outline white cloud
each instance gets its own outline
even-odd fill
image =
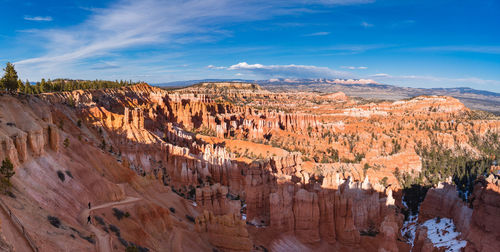
[[[357,70],[355,69],[364,70],[368,69],[368,67],[362,66],[357,67],[355,66],[341,66],[341,68],[352,70]]]
[[[46,21],[51,21],[53,20],[51,16],[24,16],[24,19],[30,21],[39,21],[37,22],[43,21],[48,22]]]
[[[271,65],[253,64],[249,64],[245,62],[241,62],[226,68],[229,70],[236,70],[240,72],[244,71],[251,74],[258,76],[269,78],[275,78],[279,77],[284,78],[343,78],[350,77],[349,73],[334,70],[327,67],[322,67],[307,65]]]
[[[340,55],[355,54],[364,53],[364,52],[377,50],[393,48],[397,47],[399,45],[393,44],[367,44],[361,45],[353,44],[351,45],[340,45],[321,47],[313,48],[309,49],[309,51],[314,52],[321,52],[325,54],[323,55]]]
[[[325,36],[330,34],[330,32],[318,32],[314,33],[307,34],[304,36]]]
[[[389,84],[393,84],[403,86],[408,86],[425,88],[440,87],[469,87],[479,89],[492,90],[500,86],[500,81],[498,80],[484,79],[476,77],[451,78],[447,77],[443,77],[427,75],[392,75],[384,73],[380,73],[369,76],[377,81],[382,82]]]
[[[380,77],[378,78],[392,77],[391,75],[383,73],[376,73],[378,74],[374,74],[369,77]]]
[[[362,26],[365,28],[373,27],[374,25],[370,23],[364,21],[361,23],[361,27]]]
[[[273,2],[261,0],[236,1],[226,0],[197,0],[175,1],[149,0],[139,1],[120,0],[106,8],[98,9],[89,9],[90,13],[89,18],[80,24],[68,28],[33,30],[29,33],[30,39],[40,41],[39,45],[44,46],[45,52],[35,57],[21,60],[15,63],[19,71],[39,76],[69,72],[69,67],[81,68],[78,64],[87,60],[116,56],[120,52],[131,49],[142,48],[147,45],[149,49],[159,48],[198,41],[214,41],[228,36],[227,32],[219,29],[225,23],[268,19],[274,16],[295,14],[309,11],[317,5],[340,5],[369,3],[374,1],[360,0],[318,0],[306,2],[302,0],[281,1]],[[25,17],[29,20],[47,20],[51,17]]]
[[[220,66],[208,65],[207,68],[212,69],[219,70],[226,69],[226,67]]]

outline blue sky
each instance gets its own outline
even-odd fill
[[[144,80],[154,84],[180,80],[215,78],[265,79],[276,78],[346,78],[371,79],[381,83],[415,87],[467,87],[500,92],[500,1],[492,0],[475,1],[377,0],[248,0],[244,1],[216,0],[161,1],[157,0],[133,1],[102,1],[66,0],[26,1],[0,0],[0,63],[14,62],[21,78],[36,81],[42,78],[115,79]]]

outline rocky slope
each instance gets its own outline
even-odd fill
[[[411,247],[400,232],[405,219],[401,188],[407,182],[417,177],[426,182],[421,149],[437,145],[458,153],[464,150],[479,158],[485,154],[471,139],[486,139],[500,132],[500,121],[491,119],[474,120],[470,110],[457,100],[449,97],[426,96],[397,102],[365,103],[340,93],[324,95],[313,93],[272,93],[254,85],[223,83],[211,83],[173,91],[168,91],[142,84],[118,89],[96,90],[41,94],[37,96],[16,96],[4,95],[0,97],[0,159],[10,158],[16,167],[11,196],[0,196],[19,220],[36,247],[42,251],[63,251],[69,247],[81,251],[109,251],[134,246],[151,251],[209,251],[215,248],[222,251],[274,250],[409,251]],[[482,216],[496,216],[497,183],[491,179],[476,185],[473,194],[473,210],[459,199],[453,187],[431,189],[421,207],[421,222],[435,217],[451,218],[467,240],[470,251],[488,251],[497,237]],[[93,224],[87,224],[85,215],[91,214]],[[90,201],[93,208],[85,211]]]

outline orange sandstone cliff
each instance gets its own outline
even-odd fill
[[[15,217],[4,220],[14,224],[16,218],[23,226],[9,225],[11,231],[22,232],[21,243],[7,240],[19,252],[24,245],[43,251],[63,251],[68,248],[80,251],[121,251],[130,246],[145,251],[294,251],[401,251],[439,249],[432,244],[422,224],[412,245],[400,231],[406,224],[402,188],[409,183],[433,183],[427,177],[424,150],[436,146],[453,152],[466,151],[472,156],[483,157],[482,150],[472,140],[485,139],[500,132],[500,120],[485,118],[475,119],[472,112],[457,100],[449,97],[421,97],[395,102],[363,102],[339,93],[323,95],[314,93],[275,93],[264,90],[255,84],[207,83],[184,89],[169,91],[143,84],[115,89],[79,91],[43,94],[35,96],[0,96],[0,160],[8,157],[14,164],[16,173],[12,179],[11,196],[0,196],[2,202]],[[453,186],[437,186],[429,191],[420,207],[419,223],[438,217],[452,219],[470,251],[492,251],[498,240],[495,225],[498,214],[498,180],[493,177],[476,183],[468,203],[463,203]],[[446,177],[436,173],[435,180],[444,181]]]

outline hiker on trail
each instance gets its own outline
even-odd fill
[[[88,205],[89,209],[91,209],[91,202],[89,202]]]
[[[91,223],[91,216],[89,215],[87,220],[87,224]]]

